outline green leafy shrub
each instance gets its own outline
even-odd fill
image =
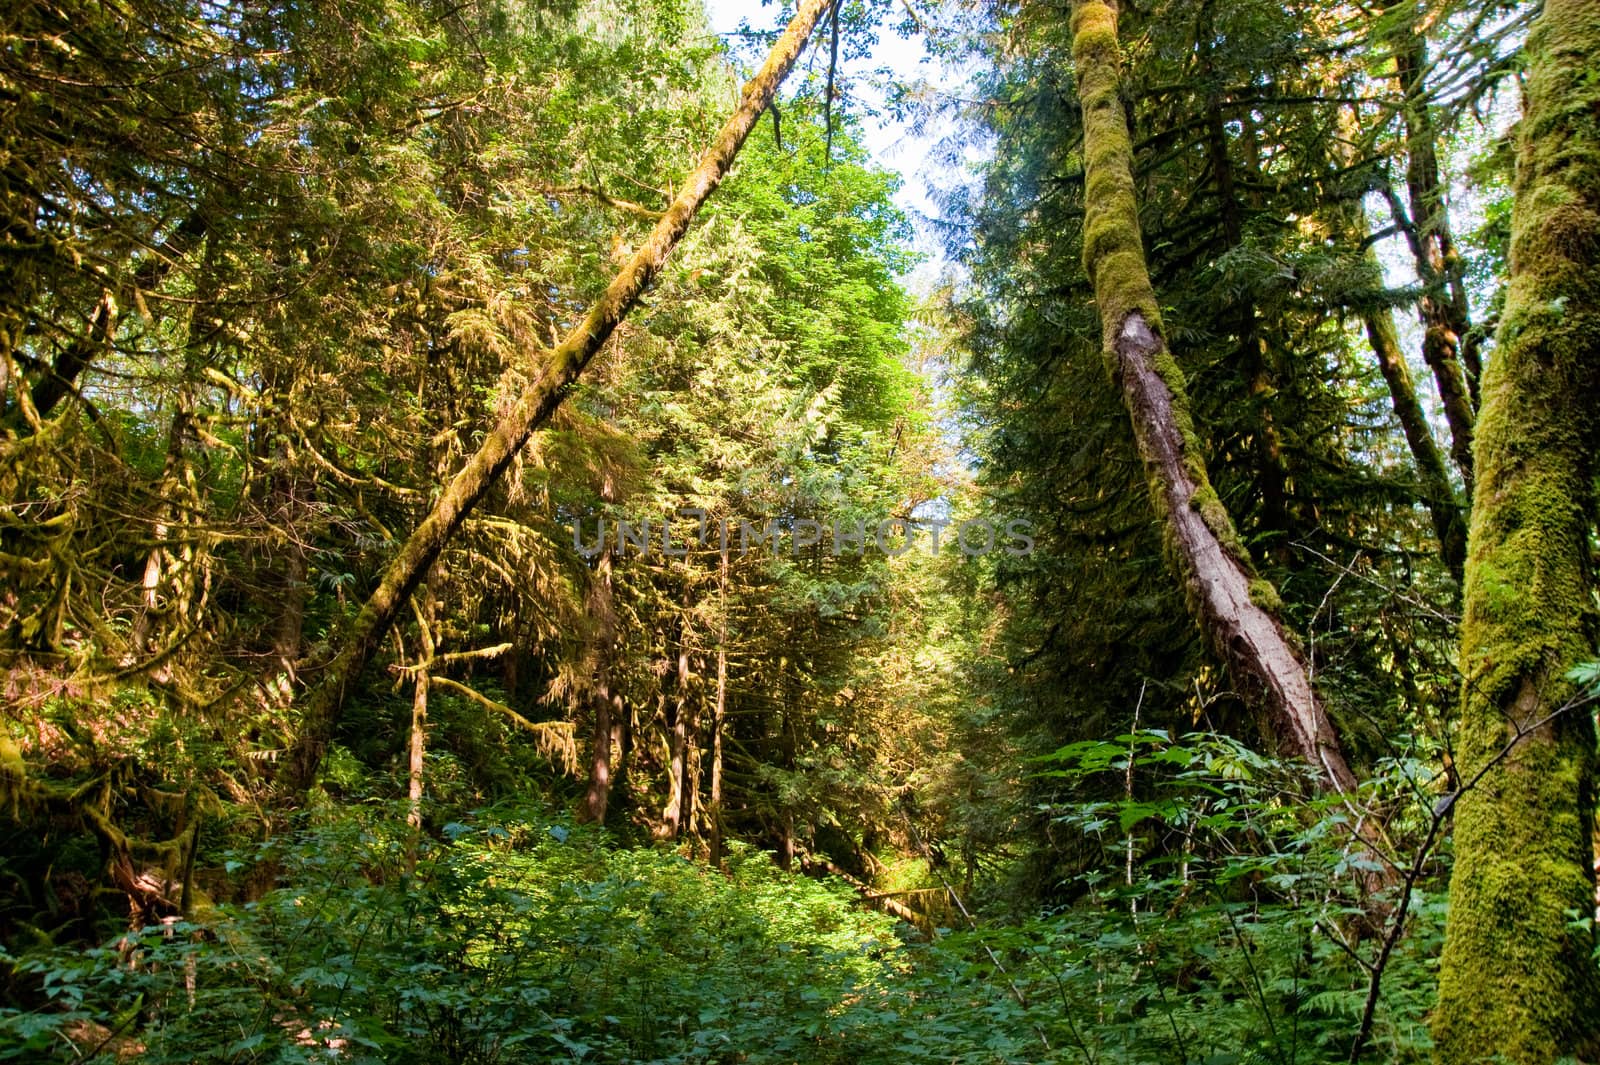
[[[662,851],[614,849],[595,834],[518,810],[445,825],[443,842],[426,846],[408,871],[406,825],[388,814],[351,815],[266,848],[253,859],[280,863],[283,885],[256,902],[221,908],[205,921],[149,928],[87,952],[46,951],[11,960],[21,976],[33,979],[40,1006],[0,1013],[0,1059],[76,1060],[88,1031],[148,1062],[415,1061],[419,1062],[845,1060],[841,1031],[863,1019],[861,1005],[884,998],[899,940],[889,920],[854,908],[839,888],[781,874],[764,854],[734,846],[726,875]]]

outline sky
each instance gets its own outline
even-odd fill
[[[930,180],[938,172],[931,155],[945,125],[932,123],[929,133],[921,133],[881,111],[877,117],[855,114],[863,121],[864,145],[878,166],[899,172],[904,182],[895,202],[913,219],[917,232],[915,247],[928,258],[907,280],[913,287],[933,282],[949,266],[941,244],[925,220],[937,216]],[[852,80],[849,107],[858,99],[876,105],[884,97],[870,76],[880,67],[888,67],[898,80],[926,80],[937,86],[948,86],[960,80],[937,61],[927,57],[921,37],[902,38],[885,24],[870,58],[846,61],[841,54],[843,73]],[[780,29],[780,6],[755,0],[704,0],[713,30],[724,35],[734,34],[744,21],[757,30]],[[809,49],[801,63],[809,63],[814,55]]]

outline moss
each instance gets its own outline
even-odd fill
[[[10,737],[0,734],[0,771],[20,777],[25,773],[25,765],[19,747]]]
[[[1198,486],[1189,504],[1201,515],[1202,519],[1224,548],[1254,580],[1260,580],[1255,575],[1252,561],[1220,498],[1207,479],[1203,465],[1199,469],[1198,475],[1190,473]],[[1275,591],[1271,599],[1277,599]]]
[[[1103,0],[1077,3],[1072,17],[1073,55],[1085,128],[1086,209],[1083,256],[1086,270],[1093,283],[1103,325],[1103,341],[1108,352],[1129,315],[1138,311],[1158,334],[1161,330],[1160,315],[1144,255],[1133,172],[1133,148],[1119,94],[1120,61],[1115,10]]]
[[[1093,285],[1103,327],[1102,347],[1113,378],[1122,372],[1115,346],[1130,316],[1138,313],[1159,338],[1163,327],[1142,244],[1133,171],[1133,147],[1118,89],[1121,73],[1115,6],[1103,0],[1078,0],[1072,18],[1074,63],[1085,128],[1085,210],[1084,265]],[[1223,545],[1248,572],[1252,563],[1223,505],[1210,485],[1200,442],[1194,430],[1184,374],[1164,341],[1152,355],[1152,368],[1166,385],[1171,398],[1173,421],[1183,441],[1185,472],[1196,490],[1191,503]],[[1157,512],[1165,508],[1159,484],[1151,485]],[[1276,602],[1276,592],[1262,600]]]
[[[1575,692],[1564,676],[1572,664],[1593,657],[1597,632],[1589,545],[1600,423],[1593,415],[1600,402],[1600,206],[1600,81],[1591,76],[1589,57],[1600,52],[1600,9],[1590,0],[1549,0],[1528,44],[1527,114],[1522,126],[1513,224],[1512,275],[1497,352],[1485,378],[1475,454],[1477,472],[1465,586],[1461,657],[1464,678],[1458,757],[1465,780],[1484,775],[1456,806],[1456,862],[1434,1030],[1439,1060],[1447,1065],[1477,1061],[1494,1052],[1521,1064],[1600,1055],[1600,975],[1592,962],[1593,934],[1569,923],[1569,912],[1592,913],[1595,734],[1590,713],[1558,713]],[[1502,757],[1518,728],[1534,731]]]
[[[1283,603],[1275,587],[1270,581],[1257,577],[1251,581],[1249,586],[1251,599],[1256,605],[1267,611],[1276,613],[1282,610]]]

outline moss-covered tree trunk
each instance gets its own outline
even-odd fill
[[[1571,708],[1575,692],[1565,675],[1575,663],[1594,657],[1597,623],[1588,541],[1595,512],[1596,449],[1600,444],[1600,87],[1593,60],[1600,52],[1600,5],[1593,0],[1548,0],[1527,44],[1526,111],[1519,134],[1509,292],[1495,352],[1486,371],[1475,451],[1477,477],[1470,529],[1460,661],[1464,678],[1458,758],[1467,787],[1456,804],[1455,865],[1434,1027],[1439,1059],[1446,1065],[1479,1061],[1495,1052],[1516,1063],[1548,1063],[1565,1055],[1600,1060],[1600,981],[1591,954],[1595,938],[1568,917],[1593,914],[1594,726],[1589,708]]]
[[[1412,12],[1412,0],[1404,0],[1400,6],[1403,17],[1390,33],[1396,85],[1402,96],[1405,133],[1407,199],[1411,209],[1406,234],[1423,288],[1419,309],[1423,331],[1422,355],[1432,372],[1451,436],[1451,453],[1470,491],[1473,483],[1473,435],[1481,372],[1475,346],[1466,345],[1471,326],[1461,263],[1452,237],[1438,158],[1438,135],[1427,95],[1426,74],[1429,69],[1427,43]]]
[[[1459,582],[1463,575],[1466,544],[1466,521],[1451,484],[1445,462],[1419,400],[1398,336],[1392,312],[1386,308],[1368,311],[1362,316],[1365,329],[1390,395],[1392,408],[1401,426],[1414,461],[1422,500],[1428,509],[1440,544],[1441,558]]]
[[[1084,122],[1086,200],[1084,259],[1101,316],[1105,357],[1126,404],[1168,550],[1185,583],[1189,608],[1238,688],[1266,718],[1282,750],[1317,767],[1324,787],[1340,794],[1356,785],[1324,706],[1313,691],[1303,659],[1275,613],[1276,589],[1257,575],[1209,479],[1191,421],[1183,375],[1168,350],[1144,254],[1135,193],[1132,142],[1118,88],[1120,68],[1116,7],[1106,0],[1074,0],[1072,17],[1073,57]]]
[[[486,435],[480,448],[446,485],[426,517],[407,538],[363,606],[319,684],[306,698],[300,732],[287,760],[283,782],[292,791],[304,791],[312,783],[348,693],[412,591],[479,500],[489,491],[535,431],[544,424],[572,389],[580,375],[653,280],[703,204],[721,182],[758,119],[768,108],[824,12],[835,0],[805,0],[759,70],[744,87],[739,107],[729,118],[656,225],[581,322],[554,350],[543,354],[541,373]]]

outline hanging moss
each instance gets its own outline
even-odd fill
[[[1600,974],[1591,958],[1595,939],[1568,916],[1593,913],[1594,727],[1589,710],[1561,711],[1575,693],[1565,675],[1574,663],[1594,657],[1597,631],[1589,544],[1600,428],[1600,96],[1591,58],[1600,52],[1600,8],[1591,0],[1549,0],[1528,44],[1527,111],[1520,134],[1510,285],[1498,347],[1485,378],[1475,451],[1477,473],[1466,576],[1461,662],[1465,678],[1458,760],[1465,780],[1488,768],[1457,805],[1455,871],[1434,1028],[1439,1058],[1446,1065],[1480,1061],[1495,1053],[1520,1064],[1600,1056]],[[1519,730],[1532,732],[1497,761]]]

